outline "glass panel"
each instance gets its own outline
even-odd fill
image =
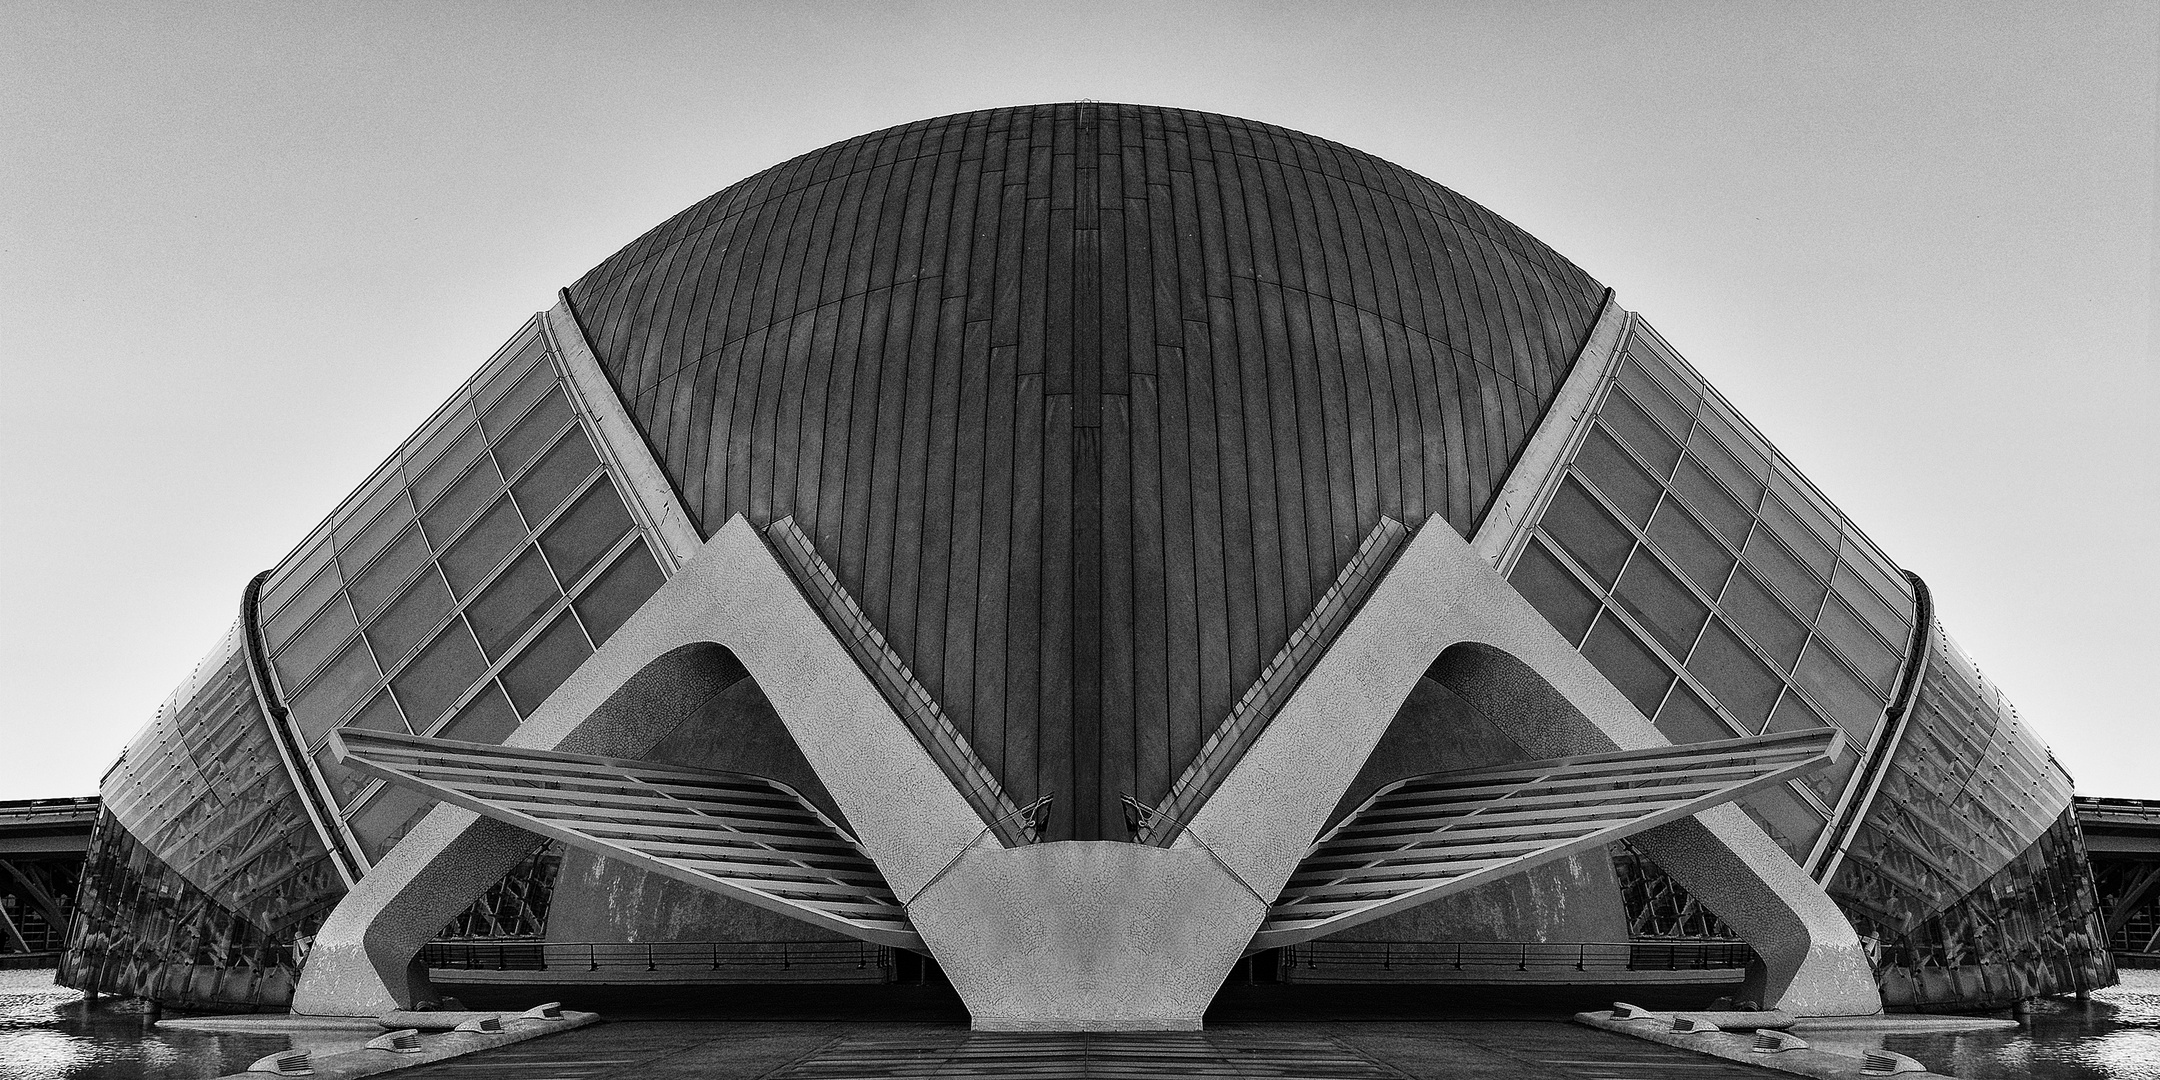
[[[513,387],[499,400],[485,406],[482,422],[491,439],[499,439],[531,405],[555,385],[556,375],[553,364],[541,363],[527,370]]]
[[[454,592],[461,598],[467,596],[508,556],[522,545],[527,535],[525,524],[506,493],[500,498],[442,554],[440,561],[442,570]]]
[[[417,729],[425,730],[458,698],[482,677],[487,665],[461,620],[454,620],[399,673],[390,683],[410,723]]]
[[[1673,351],[1651,332],[1632,334],[1625,351],[1654,379],[1677,400],[1689,406],[1692,411],[1702,395],[1700,378],[1689,370]]]
[[[556,436],[575,419],[570,407],[559,388],[550,392],[505,434],[494,443],[494,451],[505,475],[514,475],[555,441]]]
[[[602,645],[663,583],[662,575],[644,543],[640,541],[631,545],[574,602],[575,609],[597,645]]]
[[[287,557],[291,565],[288,569],[267,579],[258,600],[258,615],[266,635],[270,634],[272,623],[281,623],[287,632],[305,620],[321,599],[321,595],[337,588],[338,581],[333,570],[326,585],[318,575],[330,562],[330,547],[323,543],[299,557]],[[282,610],[304,586],[319,590],[314,601],[306,611],[295,613]]]
[[[411,505],[401,490],[392,501],[362,530],[347,542],[341,543],[338,554],[339,562],[349,572],[364,565],[382,550],[412,518]]]
[[[453,610],[451,598],[439,575],[430,566],[368,626],[367,634],[376,656],[385,670],[392,668],[415,647],[428,638]]]
[[[1835,808],[1841,795],[1867,748],[1865,742],[1855,742],[1849,738],[1839,762],[1801,778],[1801,782],[1826,806]],[[1831,725],[1816,713],[1803,699],[1799,692],[1788,690],[1781,699],[1766,732],[1771,733],[1816,729]]]
[[[1600,412],[1598,420],[1611,427],[1623,442],[1635,451],[1658,477],[1668,476],[1680,452],[1677,442],[1661,428],[1634,402],[1623,393],[1612,392]]]
[[[280,648],[300,626],[316,614],[329,598],[335,595],[341,586],[341,579],[336,566],[327,566],[292,595],[292,599],[280,610],[268,618],[263,628],[266,648],[272,650]],[[268,611],[267,606],[258,610]]]
[[[1899,616],[1901,622],[1910,625],[1914,596],[1909,580],[1867,542],[1862,538],[1857,541],[1849,541],[1843,555],[1847,568],[1870,586]]]
[[[382,606],[399,593],[415,571],[429,560],[427,546],[417,527],[408,527],[378,558],[356,576],[347,591],[353,602],[357,615],[363,620],[371,619]]]
[[[550,527],[539,542],[551,566],[566,588],[584,576],[631,528],[630,518],[614,488],[603,478],[593,483]]]
[[[339,547],[346,547],[359,532],[370,524],[392,501],[403,499],[402,478],[393,461],[381,466],[355,490],[367,493],[352,499],[333,516],[332,537]]]
[[[1719,443],[1761,484],[1770,474],[1770,456],[1762,442],[1752,434],[1727,404],[1720,399],[1713,398],[1698,413],[1698,424],[1706,426],[1715,434]],[[1746,489],[1737,485],[1731,485],[1745,497]]]
[[[343,597],[333,597],[332,603],[276,653],[273,663],[281,686],[289,689],[299,687],[346,642],[358,625]]]
[[[1615,592],[1615,599],[1655,638],[1674,656],[1686,656],[1709,613],[1708,607],[1695,597],[1671,570],[1667,569],[1647,548],[1638,551],[1629,562]]]
[[[1593,428],[1574,465],[1615,506],[1639,525],[1647,523],[1661,493],[1661,487],[1601,426]]]
[[[495,371],[474,395],[475,403],[485,409],[510,387],[521,382],[521,377],[528,376],[544,351],[545,343],[544,336],[536,332],[517,343],[514,352],[508,355],[498,354],[503,357],[499,365],[495,365]]]
[[[1710,413],[1706,412],[1699,419],[1699,423],[1690,439],[1689,448],[1711,474],[1715,476],[1751,511],[1759,502],[1765,486],[1758,476],[1742,463],[1715,433],[1719,426],[1712,421]]]
[[[415,476],[411,486],[412,496],[419,505],[426,506],[452,485],[484,451],[484,444],[477,426],[468,426],[445,452]]]
[[[1599,602],[1580,581],[1547,550],[1542,539],[1534,539],[1524,550],[1510,578],[1511,583],[1538,609],[1573,647],[1580,643],[1599,607]]]
[[[1656,725],[1672,742],[1681,744],[1733,738],[1735,733],[1716,712],[1683,682],[1672,690],[1656,717]]]
[[[1788,549],[1819,576],[1828,579],[1837,560],[1835,550],[1801,522],[1784,503],[1773,497],[1764,500],[1761,510],[1761,519],[1785,544]]]
[[[403,460],[405,473],[409,477],[416,476],[427,470],[452,443],[463,439],[474,423],[474,413],[469,404],[462,404],[454,409],[448,410],[420,437],[406,448]],[[459,470],[452,468],[449,473],[453,475]],[[419,498],[423,504],[427,499]]]
[[[1676,439],[1684,439],[1689,431],[1691,409],[1683,405],[1653,381],[1632,358],[1622,358],[1617,379],[1632,397]]]
[[[470,701],[434,737],[461,741],[499,744],[520,725],[519,719],[500,689],[491,681]]]
[[[1911,611],[1911,602],[1904,599],[1894,608],[1856,575],[1852,561],[1841,561],[1833,578],[1833,591],[1846,600],[1855,612],[1889,643],[1901,653],[1908,648],[1911,638],[1911,627],[1908,617],[1901,613]]]
[[[495,497],[502,487],[500,477],[491,459],[483,455],[466,472],[460,475],[438,499],[421,513],[422,524],[434,546],[439,549],[448,544],[456,533]]]
[[[536,548],[529,547],[468,606],[465,613],[476,636],[489,656],[499,656],[557,600],[562,594]]]
[[[326,745],[313,753],[312,757],[326,784],[340,808],[346,807],[365,784],[367,778],[339,763],[332,749]]]
[[[387,689],[379,691],[341,727],[350,728],[359,728],[407,734],[408,730],[397,704]]]
[[[1838,514],[1823,501],[1804,480],[1796,480],[1793,475],[1781,470],[1770,477],[1772,490],[1816,536],[1835,550],[1843,530],[1838,523]]]
[[[1656,712],[1667,688],[1673,683],[1674,677],[1662,662],[1626,628],[1616,619],[1609,615],[1598,621],[1582,648],[1582,654],[1647,716]]]
[[[1895,681],[1901,658],[1867,628],[1842,600],[1833,595],[1826,601],[1816,627],[1818,635],[1828,638],[1832,646],[1854,669],[1861,673],[1878,694],[1887,699]]]
[[[1828,588],[1769,534],[1768,528],[1758,525],[1751,534],[1745,553],[1746,562],[1757,574],[1802,615],[1804,621],[1812,621]]]
[[[1711,619],[1686,667],[1728,712],[1750,730],[1758,730],[1767,718],[1782,688],[1782,681],[1719,619]]]
[[[512,484],[513,494],[528,520],[537,524],[581,486],[583,481],[598,469],[599,462],[581,429],[573,426],[561,440]]]
[[[1795,671],[1795,682],[1805,690],[1824,714],[1844,730],[1857,743],[1863,745],[1872,734],[1883,708],[1883,701],[1870,691],[1867,686],[1827,652],[1822,641],[1818,639],[1811,643]]]
[[[410,790],[387,784],[375,793],[361,810],[351,816],[349,824],[370,863],[379,862],[388,852],[434,804],[433,800]]]
[[[1822,815],[1800,800],[1786,785],[1775,785],[1744,797],[1740,802],[1743,809],[1797,862],[1805,860],[1826,824]]]
[[[1700,519],[1736,548],[1744,544],[1752,521],[1752,515],[1691,454],[1683,457],[1675,473],[1673,486]]]
[[[1736,560],[1687,510],[1671,499],[1666,499],[1647,533],[1652,543],[1708,595],[1715,596],[1719,593]]]
[[[1733,622],[1757,646],[1770,657],[1778,671],[1789,671],[1798,657],[1807,637],[1807,626],[1791,614],[1749,570],[1743,567],[1734,575],[1718,605],[1720,613]]]
[[[500,679],[513,704],[522,715],[528,715],[593,651],[570,612],[566,610],[532,641],[521,654],[503,669]]]
[[[1558,546],[1570,554],[1601,584],[1609,586],[1619,572],[1634,542],[1631,534],[1608,512],[1599,506],[1574,477],[1564,481],[1541,520],[1540,526],[1558,542]]]
[[[303,733],[308,744],[312,745],[341,720],[348,711],[381,682],[380,674],[363,641],[355,639],[307,686],[289,697],[289,709],[292,717]]]

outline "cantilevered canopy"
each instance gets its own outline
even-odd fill
[[[924,948],[900,903],[858,843],[791,788],[760,776],[666,766],[648,762],[346,729],[336,735],[344,763],[404,787],[584,849],[874,943],[913,949]]]
[[[1679,819],[1827,765],[1834,759],[1843,736],[1833,727],[1756,737],[1555,759],[1408,778],[1382,789],[1318,841],[1289,880],[1252,943],[1255,950],[1295,944],[1344,929]]]

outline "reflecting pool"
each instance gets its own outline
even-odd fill
[[[291,1047],[283,1036],[239,1035],[157,1029],[137,1003],[110,999],[88,1004],[80,992],[53,984],[53,969],[0,970],[0,1078],[7,1080],[149,1080],[197,1080],[241,1071],[258,1058]]]
[[[1834,1042],[1845,1047],[1878,1046],[1910,1056],[1934,1070],[1970,1080],[2160,1080],[2160,971],[2125,969],[2117,986],[2093,992],[2086,1003],[2062,997],[2035,1001],[2021,1028],[1947,1034],[1840,1037]],[[1833,1038],[1810,1036],[1811,1044],[1831,1050]]]

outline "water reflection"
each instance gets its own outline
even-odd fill
[[[282,1036],[236,1035],[158,1029],[130,1003],[108,999],[90,1005],[78,991],[53,985],[53,969],[0,970],[0,1080],[200,1080],[237,1072],[264,1055],[289,1048],[290,1041]]]
[[[1878,1046],[1911,1056],[1935,1070],[1970,1080],[2160,1080],[2160,970],[2122,970],[2120,985],[2092,993],[2090,1002],[2080,1003],[2066,997],[2036,1001],[2022,1028],[1951,1034],[1872,1036],[1810,1036],[1810,1043],[1825,1049],[1842,1048],[1854,1053],[1861,1047]]]

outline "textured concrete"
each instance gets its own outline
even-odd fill
[[[1668,741],[1465,542],[1437,517],[1420,530],[1360,611],[1192,822],[1192,830],[1260,895],[1277,895],[1421,679],[1429,675],[1476,706],[1505,718],[1505,728],[1532,758],[1666,745]],[[1764,1003],[1811,1015],[1871,1014],[1882,1009],[1869,966],[1851,926],[1823,891],[1737,808],[1725,806],[1638,835],[1637,842],[1671,875],[1743,935],[1766,963],[1751,987]]]
[[[1068,841],[1006,849],[987,843],[971,848],[909,905],[912,919],[982,1030],[1193,1030],[1265,913],[1265,904],[1207,852],[1189,843],[1169,849],[1109,841]]]
[[[1578,1014],[1575,1021],[1586,1026],[1729,1061],[1740,1062],[1770,1070],[1825,1080],[1846,1080],[1862,1076],[1862,1058],[1811,1047],[1770,1053],[1754,1053],[1755,1034],[1721,1031],[1682,1033],[1672,1030],[1672,1013],[1634,1020],[1615,1020],[1607,1010]],[[1946,1078],[1948,1074],[1931,1071],[1899,1074],[1921,1080]],[[1707,1016],[1712,1014],[1687,1013],[1691,1016]]]
[[[597,1023],[599,1016],[588,1012],[565,1012],[560,1020],[521,1019],[511,1016],[503,1016],[504,1031],[494,1033],[435,1031],[421,1035],[419,1052],[409,1054],[363,1048],[338,1053],[309,1055],[314,1075],[325,1080],[350,1080],[428,1066],[549,1036],[562,1034]],[[275,1025],[251,1026],[196,1024],[198,1030],[246,1031],[265,1034],[281,1033]],[[223,1080],[249,1080],[264,1074],[244,1072],[233,1074]],[[370,1036],[384,1032],[379,1025]],[[238,1020],[255,1018],[214,1018],[221,1020]]]
[[[574,672],[506,743],[515,746],[635,758],[644,756],[708,700],[721,670],[735,663],[755,679],[898,897],[909,899],[985,826],[807,603],[755,530],[739,517],[729,522],[600,649]],[[294,1012],[318,1015],[372,1015],[431,997],[425,974],[410,961],[433,932],[503,874],[530,845],[530,835],[453,807],[437,806],[339,905],[322,927],[295,996]]]

